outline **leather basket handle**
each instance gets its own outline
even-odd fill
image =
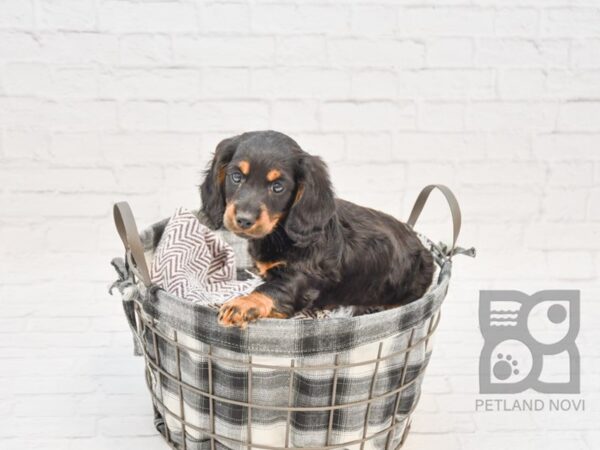
[[[126,250],[130,251],[136,266],[144,284],[147,288],[151,285],[151,281],[144,253],[144,248],[140,238],[136,223],[129,205],[127,202],[119,202],[114,204],[113,211],[115,225]]]
[[[413,228],[423,209],[431,192],[435,189],[439,189],[445,197],[449,205],[452,217],[453,225],[453,239],[452,246],[450,250],[449,257],[451,258],[457,242],[461,227],[461,211],[456,197],[448,187],[444,185],[427,185],[420,193],[416,200],[407,222],[410,227]]]

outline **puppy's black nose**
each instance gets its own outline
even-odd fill
[[[249,214],[240,213],[236,215],[236,222],[238,226],[242,229],[247,229],[251,227],[254,223],[254,218],[249,215]]]

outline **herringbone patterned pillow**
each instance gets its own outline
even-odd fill
[[[152,282],[178,297],[207,305],[217,306],[230,299],[251,292],[261,281],[256,276],[244,281],[236,281],[235,255],[231,247],[214,232],[202,224],[192,212],[180,208],[173,215],[166,226],[160,242],[154,255],[150,271]]]

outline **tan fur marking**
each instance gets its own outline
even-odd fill
[[[226,176],[225,172],[225,168],[226,167],[222,166],[218,168],[217,173],[217,183],[220,185],[224,183],[225,177]]]
[[[227,204],[223,218],[223,223],[227,229],[235,233],[251,237],[262,237],[271,233],[283,215],[277,214],[271,216],[268,212],[265,205],[261,205],[261,212],[255,223],[249,228],[244,230],[238,227],[235,218],[235,205],[232,203]]]
[[[297,189],[296,195],[294,199],[293,205],[295,205],[301,198],[304,192],[304,185],[302,184],[300,184]]]
[[[285,315],[274,310],[274,300],[270,297],[262,293],[252,291],[249,295],[238,297],[227,302],[221,307],[218,320],[220,325],[228,327],[235,326],[242,328],[246,327],[248,323],[260,318],[270,317],[285,318]]]
[[[281,216],[278,214],[271,216],[268,211],[265,205],[261,205],[261,212],[258,218],[255,223],[248,231],[251,233],[256,230],[266,235],[272,232]]]
[[[231,231],[235,231],[232,227],[236,227],[235,220],[235,205],[232,203],[227,203],[223,218],[223,222],[226,228],[230,229]]]
[[[271,169],[267,174],[267,180],[270,182],[272,182],[276,180],[281,177],[281,173],[280,171],[276,169]]]
[[[256,261],[255,264],[258,270],[261,277],[264,277],[268,271],[275,267],[282,266],[286,264],[286,262],[284,261],[280,261],[264,262]]]
[[[239,162],[238,166],[240,170],[243,174],[247,176],[249,174],[250,170],[250,164],[248,161],[244,160],[243,160]]]

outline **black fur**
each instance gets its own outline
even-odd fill
[[[300,199],[290,207],[284,225],[285,232],[294,242],[296,246],[305,247],[313,243],[317,240],[327,224],[334,216],[336,207],[333,190],[329,178],[326,165],[320,158],[305,153],[300,155],[297,162],[296,175],[297,189],[302,189]]]
[[[264,204],[270,214],[282,216],[271,233],[249,239],[249,251],[254,260],[263,263],[279,261],[284,263],[266,271],[264,284],[258,287],[258,291],[274,299],[277,311],[289,315],[308,306],[355,305],[366,307],[377,305],[393,306],[405,304],[420,298],[431,284],[434,268],[432,256],[423,246],[415,234],[407,225],[384,213],[335,198],[325,164],[322,160],[303,151],[296,142],[284,134],[272,131],[249,132],[223,141],[219,145],[201,188],[203,211],[211,220],[215,228],[221,228],[226,204],[244,205],[245,210],[259,211],[253,205]],[[264,174],[275,167],[281,172],[285,191],[274,195]],[[231,171],[237,171],[236,166],[241,160],[249,162],[250,172],[239,185],[230,180]],[[226,180],[219,184],[219,170],[227,170]]]
[[[240,137],[236,136],[222,141],[218,144],[212,161],[209,168],[205,171],[205,179],[201,186],[202,210],[210,221],[214,229],[222,228],[223,224],[223,217],[225,205],[225,196],[223,183],[219,182],[219,178],[226,168],[235,153]]]

